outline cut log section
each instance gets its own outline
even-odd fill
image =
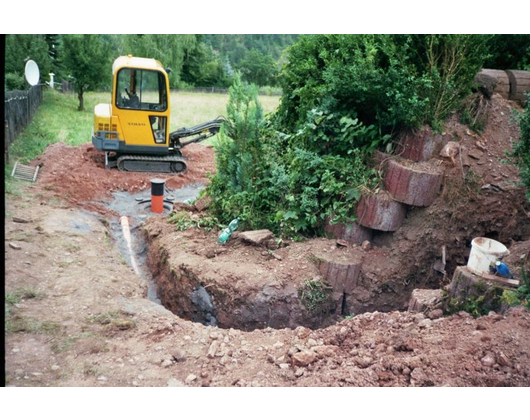
[[[438,166],[440,161],[436,161],[417,163],[413,163],[393,161],[389,162],[387,172],[385,176],[384,183],[386,189],[396,201],[407,204],[417,206],[430,206],[434,201],[439,193],[443,177],[442,171]]]
[[[373,234],[372,230],[363,226],[362,226],[355,222],[344,224],[343,223],[331,224],[331,222],[328,218],[325,225],[324,230],[335,238],[344,240],[352,244],[361,245],[365,240],[371,241]]]
[[[493,90],[494,93],[498,93],[507,100],[510,96],[510,81],[507,72],[503,70],[486,69],[482,69],[475,80],[480,84],[480,78],[483,76],[492,78],[496,79],[497,82]]]
[[[526,92],[530,92],[530,72],[526,71],[516,70],[507,70],[506,72],[508,75],[510,83],[510,92],[509,99],[517,102],[521,105],[525,107],[527,99]]]
[[[382,231],[395,231],[402,225],[406,212],[406,207],[402,204],[394,200],[391,195],[384,191],[380,191],[379,193],[362,196],[357,209],[357,221],[360,225]]]
[[[428,127],[424,127],[419,130],[407,130],[400,138],[401,147],[398,151],[401,157],[417,162],[430,160],[439,154],[445,144],[452,140],[452,136],[435,133]]]
[[[358,279],[361,272],[361,267],[362,259],[361,254],[354,254],[347,256],[349,258],[328,260],[325,256],[316,256],[320,273],[327,283],[331,285],[334,293],[350,293],[356,285]]]

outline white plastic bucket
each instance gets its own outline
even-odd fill
[[[471,250],[467,266],[471,271],[478,275],[489,274],[489,266],[491,262],[495,262],[503,257],[509,255],[509,252],[505,245],[495,240],[483,237],[473,238],[471,245]]]

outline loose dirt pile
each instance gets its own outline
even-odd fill
[[[21,249],[6,248],[6,289],[11,303],[7,303],[6,376],[7,384],[13,386],[407,386],[526,386],[530,384],[530,312],[517,309],[505,315],[493,314],[476,320],[464,313],[445,318],[430,320],[422,315],[400,312],[362,314],[325,329],[313,331],[303,327],[276,330],[271,328],[249,332],[205,326],[182,319],[145,298],[144,284],[121,259],[115,248],[105,242],[105,228],[97,218],[77,210],[58,208],[47,203],[40,206],[31,206],[35,197],[30,194],[14,203],[9,203],[6,224],[7,241],[20,245]],[[15,223],[9,214],[15,214],[29,223]]]
[[[69,146],[64,143],[56,143],[49,146],[44,154],[31,163],[35,165],[42,165],[39,175],[38,187],[54,193],[57,198],[65,200],[74,205],[82,205],[86,210],[98,212],[104,214],[108,212],[102,204],[102,200],[108,200],[112,192],[123,191],[134,193],[144,190],[149,190],[151,177],[166,179],[166,186],[170,189],[175,189],[188,184],[206,184],[208,180],[207,174],[215,172],[215,163],[213,147],[199,144],[192,144],[183,149],[183,153],[188,163],[188,170],[182,174],[159,174],[124,172],[105,169],[104,155],[89,144],[76,147]]]

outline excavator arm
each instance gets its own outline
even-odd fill
[[[174,149],[178,150],[190,144],[199,142],[216,134],[220,131],[222,123],[226,121],[225,117],[220,116],[215,119],[190,127],[182,127],[169,134],[170,143]],[[192,138],[186,140],[182,140],[191,136]]]

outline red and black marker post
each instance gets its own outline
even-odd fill
[[[163,213],[163,205],[165,184],[165,180],[161,179],[151,179],[151,212],[159,213]]]

